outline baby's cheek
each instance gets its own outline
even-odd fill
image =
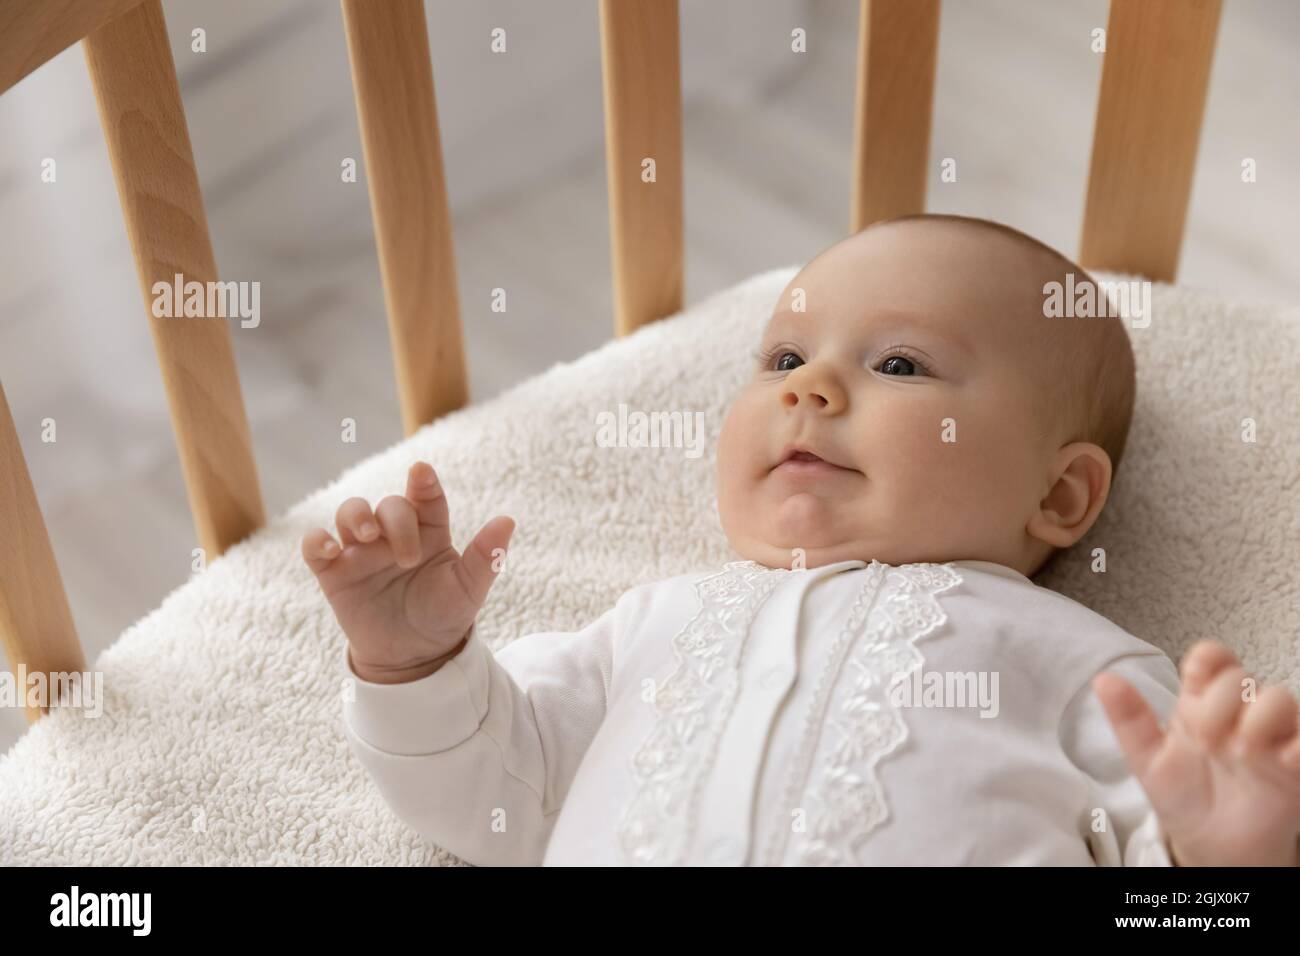
[[[717,472],[716,491],[720,511],[727,509],[736,493],[736,477],[739,466],[736,457],[738,447],[729,421],[724,423],[718,439],[716,468]]]
[[[745,509],[745,498],[753,494],[752,479],[756,455],[759,453],[752,404],[743,393],[733,404],[725,417],[719,434],[717,452],[717,491],[719,512],[743,513]]]
[[[737,464],[735,457],[737,450],[741,447],[745,423],[744,393],[734,400],[725,413],[718,437],[717,455],[719,468],[726,467],[733,467]]]
[[[1018,500],[1027,486],[1027,465],[1016,423],[994,411],[983,415],[976,413],[963,414],[956,422],[956,441],[944,445],[950,466],[944,473],[945,490],[950,499],[969,511],[980,511],[988,522],[999,523],[1010,513],[1020,514],[1021,509]]]
[[[886,455],[902,492],[915,502],[927,502],[932,509],[967,509],[987,505],[1006,482],[1008,462],[1003,457],[1005,450],[1001,424],[972,413],[955,410],[949,403],[935,401],[892,410],[883,419],[878,455]]]
[[[944,468],[952,462],[955,445],[949,440],[956,434],[948,409],[937,403],[914,402],[897,402],[880,409],[874,417],[876,422],[869,458],[894,470],[912,474],[921,479],[938,468]]]

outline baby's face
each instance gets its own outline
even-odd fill
[[[784,290],[760,342],[763,359],[732,405],[723,426],[718,451],[718,506],[723,529],[739,555],[772,567],[791,567],[796,549],[802,549],[807,568],[852,558],[895,564],[972,559],[994,561],[1030,574],[1052,549],[1027,529],[1056,482],[1055,465],[1065,434],[1046,398],[1051,392],[1042,317],[1043,254],[1006,239],[944,222],[887,224],[859,234],[831,248],[805,267]],[[816,460],[789,460],[795,448],[820,457]]]

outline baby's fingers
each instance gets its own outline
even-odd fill
[[[1092,687],[1101,702],[1129,766],[1140,779],[1145,776],[1166,737],[1155,714],[1142,696],[1129,682],[1115,674],[1103,673],[1094,678]]]
[[[1227,668],[1240,665],[1236,655],[1222,643],[1207,639],[1199,640],[1184,656],[1181,665],[1181,673],[1183,688],[1195,695],[1201,694],[1219,674]]]
[[[1280,754],[1280,760],[1283,766],[1292,771],[1300,771],[1300,736],[1296,736],[1288,745],[1284,747]]]
[[[313,572],[318,574],[330,565],[335,558],[341,553],[341,548],[330,533],[322,528],[316,528],[306,534],[303,539],[301,547],[304,560]]]
[[[1203,746],[1211,750],[1217,750],[1235,729],[1241,717],[1244,704],[1242,697],[1242,687],[1245,671],[1239,666],[1233,665],[1219,671],[1213,680],[1199,697],[1184,696],[1179,703],[1179,716]]]
[[[408,471],[406,496],[415,507],[421,524],[445,530],[449,528],[449,518],[447,501],[436,472],[428,462],[418,461]]]
[[[1275,685],[1266,689],[1255,702],[1249,705],[1241,719],[1237,743],[1241,756],[1254,756],[1264,753],[1290,741],[1297,733],[1297,704],[1287,687],[1280,685]]]
[[[419,522],[414,505],[406,498],[399,496],[388,496],[380,502],[375,512],[379,524],[392,549],[396,562],[400,567],[409,569],[419,565],[422,559],[422,549],[419,530]]]
[[[487,522],[466,548],[459,562],[458,569],[462,585],[470,599],[477,606],[481,606],[501,567],[500,559],[504,556],[505,550],[515,526],[513,519],[505,516],[498,516]]]
[[[337,511],[335,521],[344,547],[359,542],[371,542],[379,537],[380,530],[369,504],[364,498],[355,497],[345,500]]]

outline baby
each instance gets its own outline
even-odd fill
[[[1281,685],[1258,692],[1225,646],[1204,640],[1185,655],[1181,678],[1159,650],[1029,578],[1091,528],[1106,503],[1125,445],[1134,399],[1134,361],[1121,318],[1045,318],[1047,283],[1092,280],[1061,254],[1006,226],[953,216],[915,216],[879,223],[824,251],[790,281],[764,333],[752,376],[728,411],[717,449],[718,516],[738,559],[719,569],[634,587],[583,631],[522,636],[494,656],[473,628],[515,526],[506,516],[491,519],[460,554],[449,537],[448,506],[432,466],[415,463],[403,496],[343,502],[335,516],[339,539],[318,528],[303,538],[302,551],[347,636],[341,662],[356,691],[343,705],[346,737],[397,815],[432,842],[475,864],[1061,864],[1296,865],[1300,825],[1300,745],[1295,698]]]

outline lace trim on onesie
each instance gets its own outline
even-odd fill
[[[874,767],[907,739],[909,729],[898,710],[889,702],[889,687],[895,677],[906,677],[922,666],[924,658],[914,644],[947,621],[936,595],[962,582],[961,576],[951,565],[924,563],[892,567],[873,560],[865,571],[866,578],[822,670],[805,723],[775,827],[767,863],[778,866],[784,859],[786,843],[793,834],[798,861],[806,865],[858,865],[858,851],[869,835],[889,818],[889,806]],[[795,833],[793,810],[802,808],[800,832]],[[816,780],[809,784],[813,767],[823,768]]]
[[[713,763],[717,743],[737,696],[739,663],[753,618],[786,572],[749,561],[736,561],[693,583],[701,609],[673,639],[676,667],[655,693],[656,725],[632,758],[632,772],[638,788],[620,824],[619,845],[628,863],[680,865],[689,845],[706,771]]]

